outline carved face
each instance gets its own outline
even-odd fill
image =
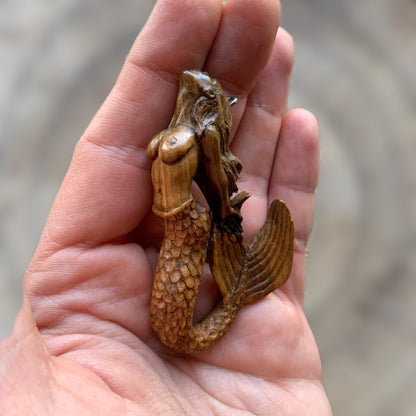
[[[180,77],[180,93],[185,93],[193,96],[197,98],[202,96],[210,100],[225,101],[231,106],[237,102],[237,98],[233,97],[227,97],[218,81],[214,78],[210,78],[207,73],[197,70],[186,70],[188,71],[183,71]]]
[[[221,129],[223,138],[228,138],[229,130],[231,126],[231,120],[230,103],[220,84],[217,80],[211,78],[205,73],[198,70],[187,70],[180,75],[179,89],[175,111],[170,127],[174,127],[182,123],[189,123],[195,131],[196,138],[199,139],[208,125],[214,125]],[[229,99],[234,103],[235,99]]]
[[[195,97],[195,99],[201,96],[205,97],[212,100],[218,99],[221,95],[225,97],[225,95],[218,81],[209,77],[206,73],[196,70],[189,70],[187,71],[183,71],[180,77],[180,86],[179,86],[181,93],[185,93],[191,95]]]

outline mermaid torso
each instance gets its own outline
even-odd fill
[[[148,150],[149,156],[153,159],[152,170],[152,182],[159,185],[154,188],[154,210],[162,215],[172,213],[188,202],[192,196],[191,191],[191,184],[197,170],[199,155],[199,146],[196,142],[194,132],[185,126],[181,126],[171,131],[164,131],[155,137],[149,145]]]

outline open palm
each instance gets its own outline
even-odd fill
[[[71,165],[53,206],[36,252],[25,277],[25,304],[17,320],[15,335],[3,344],[2,352],[9,375],[0,392],[10,399],[3,404],[7,410],[26,404],[14,399],[28,392],[26,403],[35,414],[167,414],[188,414],[322,415],[331,413],[322,387],[319,355],[302,307],[304,287],[305,248],[312,224],[314,199],[319,164],[318,128],[314,117],[304,110],[285,111],[294,48],[289,35],[279,28],[280,6],[274,1],[228,1],[224,9],[221,0],[159,0],[148,22],[133,46],[114,89],[77,145]],[[206,351],[185,356],[176,354],[163,347],[153,334],[149,322],[150,295],[158,248],[162,235],[161,225],[151,212],[152,196],[149,161],[146,155],[146,146],[153,135],[167,126],[175,104],[178,77],[182,69],[202,69],[219,80],[229,95],[239,97],[233,109],[233,139],[231,149],[244,165],[239,188],[253,194],[243,209],[245,237],[254,234],[264,221],[270,201],[282,198],[291,210],[295,225],[295,257],[291,276],[284,286],[262,300],[243,308],[230,330],[220,342]],[[207,278],[201,290],[197,314],[202,315],[211,308],[216,298],[216,286]],[[25,361],[25,366],[15,365],[19,358]]]

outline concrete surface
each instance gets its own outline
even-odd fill
[[[305,308],[318,342],[323,360],[325,386],[336,415],[415,415],[416,337],[416,136],[416,3],[411,0],[369,0],[362,2],[319,0],[283,0],[283,25],[295,37],[296,59],[290,99],[290,107],[306,107],[315,112],[320,122],[322,137],[322,167],[317,199],[315,227],[310,244]],[[0,7],[0,339],[12,331],[13,321],[21,303],[21,278],[37,242],[49,208],[68,165],[74,145],[114,82],[128,49],[151,10],[154,1],[73,0],[55,3],[25,0],[3,0]]]

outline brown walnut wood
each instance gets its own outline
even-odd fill
[[[245,191],[232,195],[238,191],[237,182],[243,164],[229,150],[229,137],[231,126],[230,102],[218,81],[199,71],[193,70],[181,73],[179,89],[175,111],[168,128],[155,136],[148,145],[147,152],[152,161],[152,179],[154,190],[154,212],[164,220],[165,235],[161,245],[152,294],[150,316],[152,328],[163,344],[177,351],[184,352],[199,351],[210,346],[222,338],[243,305],[262,298],[286,282],[290,274],[293,258],[294,230],[289,210],[282,201],[276,200],[272,202],[266,221],[258,233],[248,241],[243,241],[240,208],[249,195]],[[205,261],[209,264],[213,275],[223,296],[214,309],[199,323],[193,323],[193,313]],[[193,180],[200,187],[212,211],[211,216],[192,194],[191,187]]]

